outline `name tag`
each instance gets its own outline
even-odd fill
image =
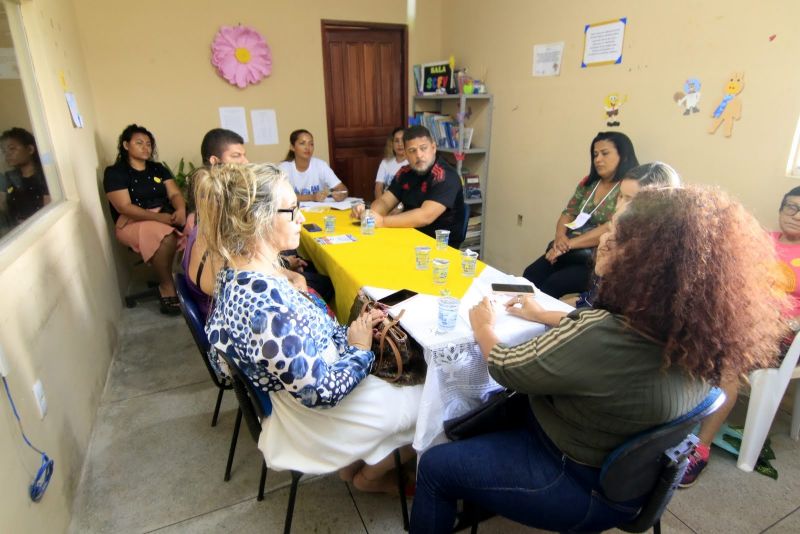
[[[574,230],[578,229],[584,226],[591,216],[592,215],[584,212],[581,212],[574,221],[564,224],[568,228]]]

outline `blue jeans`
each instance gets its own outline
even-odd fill
[[[605,499],[597,487],[600,469],[579,464],[569,459],[549,440],[529,410],[524,428],[486,435],[434,447],[421,457],[411,521],[411,533],[450,533],[454,525],[457,500],[462,499],[488,510],[517,522],[536,528],[563,532],[589,530],[596,531],[605,530],[634,517],[641,502],[613,503]]]

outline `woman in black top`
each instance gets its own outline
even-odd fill
[[[171,173],[161,164],[152,160],[157,147],[153,134],[141,126],[131,123],[119,137],[117,158],[114,165],[106,168],[104,178],[104,187],[115,223],[117,239],[140,254],[145,262],[149,263],[154,269],[158,278],[161,298],[161,312],[170,315],[181,314],[172,277],[172,267],[180,233],[186,221],[186,208],[184,199]]]
[[[10,224],[14,226],[28,218],[45,205],[49,203],[51,199],[42,168],[34,136],[23,128],[14,127],[0,134],[0,143],[6,162],[11,168],[5,175],[0,174],[0,201],[0,209],[4,208],[7,212]]]

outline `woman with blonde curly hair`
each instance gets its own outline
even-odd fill
[[[279,470],[297,470],[314,475],[340,470],[340,475],[363,491],[396,491],[392,452],[399,447],[406,460],[413,456],[412,442],[422,386],[398,387],[369,374],[375,356],[371,349],[372,327],[384,317],[379,310],[362,314],[347,328],[327,315],[324,304],[295,289],[288,280],[279,257],[280,251],[297,248],[303,219],[296,195],[285,174],[275,164],[239,165],[216,165],[198,176],[195,191],[199,214],[198,226],[209,250],[225,262],[217,277],[214,308],[205,328],[212,347],[229,355],[255,387],[270,398],[273,413],[262,421],[259,445],[268,467]]]
[[[412,521],[412,532],[447,532],[452,528],[456,500],[464,499],[529,526],[556,531],[604,530],[635,516],[641,502],[616,503],[605,498],[598,484],[600,468],[607,454],[634,435],[690,412],[725,375],[740,375],[773,362],[783,329],[778,317],[786,298],[772,289],[774,254],[772,244],[755,219],[740,204],[718,190],[690,187],[683,189],[642,190],[614,220],[598,246],[596,270],[602,277],[595,309],[574,311],[543,335],[511,348],[499,342],[493,330],[495,318],[492,304],[486,299],[470,311],[471,325],[493,376],[500,384],[529,396],[520,428],[433,447],[421,458]],[[532,298],[517,298],[515,304],[529,321],[548,322],[548,315]]]

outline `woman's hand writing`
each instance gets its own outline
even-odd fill
[[[540,322],[539,319],[540,314],[545,310],[531,295],[518,295],[508,301],[505,305],[506,311],[511,315],[515,316],[534,322]]]
[[[493,306],[488,297],[484,297],[479,303],[472,308],[469,313],[470,324],[474,332],[482,328],[493,328],[495,323],[495,314]]]

